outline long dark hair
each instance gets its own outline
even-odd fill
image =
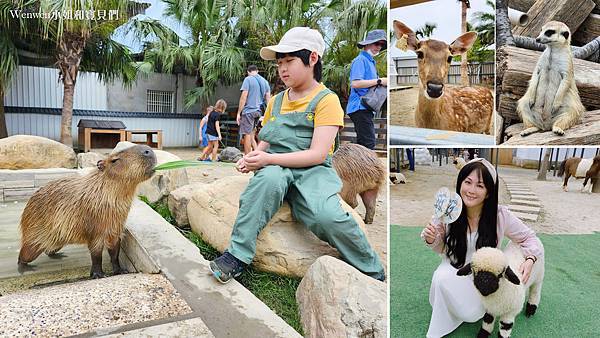
[[[476,248],[487,247],[496,247],[498,242],[497,233],[498,188],[497,177],[493,178],[485,166],[480,162],[474,162],[466,165],[459,172],[456,185],[456,191],[460,196],[460,190],[462,183],[473,171],[477,171],[487,190],[488,196],[484,201],[478,227],[478,237],[476,243]],[[468,223],[466,207],[463,207],[459,218],[454,222],[449,224],[448,231],[445,238],[446,250],[446,255],[450,260],[452,265],[456,268],[462,267],[465,263],[467,248],[467,239]],[[496,183],[493,182],[496,178]]]

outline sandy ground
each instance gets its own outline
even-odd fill
[[[553,234],[587,234],[600,231],[600,224],[592,215],[597,215],[600,204],[600,193],[588,194],[578,192],[583,180],[570,179],[569,184],[570,192],[563,192],[561,188],[562,184],[560,178],[551,176],[553,172],[549,172],[547,181],[536,181],[537,171],[515,167],[501,166],[499,169],[500,181],[499,204],[509,204],[510,198],[503,179],[515,178],[529,187],[537,196],[542,206],[539,219],[535,222],[525,222],[537,232]],[[433,166],[417,166],[415,172],[405,171],[401,172],[406,176],[408,183],[391,186],[390,191],[390,223],[406,226],[425,226],[431,217],[433,210],[433,200],[435,192],[444,185],[454,191],[457,170],[451,165]]]
[[[418,88],[417,85],[409,89],[397,90],[390,91],[389,95],[390,97],[390,125],[395,125],[412,127],[416,127],[414,115],[416,108],[418,96]]]
[[[380,191],[378,196],[376,214],[375,213],[373,224],[366,224],[367,236],[369,241],[381,258],[383,264],[387,272],[387,256],[388,252],[387,245],[387,198],[386,185]],[[234,175],[243,175],[235,170],[234,166],[227,164],[209,164],[204,167],[187,169],[188,178],[190,183],[200,182],[209,183],[221,178]],[[174,154],[185,160],[195,160],[199,155],[201,151],[196,148],[167,148],[165,150]],[[359,197],[359,205],[356,210],[363,217],[365,213],[365,209]],[[381,158],[383,163],[387,163],[387,158]]]

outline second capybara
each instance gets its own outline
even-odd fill
[[[34,260],[43,252],[49,255],[55,254],[67,244],[86,244],[90,252],[92,264],[90,275],[93,278],[105,277],[102,268],[102,253],[105,246],[108,250],[114,274],[127,273],[119,264],[120,238],[138,185],[153,176],[156,163],[156,156],[150,147],[143,145],[135,145],[110,155],[106,159],[99,161],[93,171],[84,176],[70,177],[54,181],[36,191],[28,201],[22,215],[20,224],[21,236],[21,246],[18,262],[21,268]]]
[[[340,146],[333,156],[333,166],[343,183],[342,191],[340,193],[343,200],[353,208],[358,207],[357,195],[360,195],[366,210],[364,221],[368,224],[372,224],[376,208],[377,196],[380,188],[385,181],[386,175],[386,170],[385,166],[374,151],[358,144],[347,143]]]

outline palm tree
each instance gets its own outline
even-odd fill
[[[425,25],[415,31],[415,35],[419,38],[424,39],[422,38],[427,38],[431,37],[431,36],[436,28],[437,28],[437,24],[433,23],[427,23],[426,21]]]
[[[78,72],[82,70],[92,70],[98,72],[100,81],[111,81],[118,77],[122,79],[125,85],[130,85],[135,80],[137,71],[129,50],[124,46],[110,39],[115,30],[129,21],[127,30],[132,31],[138,38],[147,37],[152,35],[158,38],[166,38],[171,33],[156,20],[128,20],[142,10],[145,5],[126,0],[73,1],[53,0],[43,0],[39,2],[39,11],[45,13],[58,12],[62,13],[69,12],[73,13],[73,20],[62,18],[58,20],[41,18],[40,33],[44,39],[48,39],[54,43],[55,47],[54,53],[56,66],[59,70],[59,79],[63,84],[64,88],[60,140],[64,145],[73,146],[71,129],[73,108],[73,102]]]
[[[461,4],[461,33],[463,34],[467,32],[467,9],[470,8],[470,0],[458,0]],[[467,52],[461,54],[461,85],[465,86],[469,86],[469,79],[467,70],[468,68],[468,63]]]
[[[495,0],[486,0],[486,5],[491,7],[492,12],[475,12],[473,15],[475,22],[473,29],[478,32],[478,38],[483,46],[489,46],[495,43]]]
[[[4,94],[17,70],[19,62],[19,57],[17,52],[17,48],[13,42],[15,34],[23,34],[27,31],[25,23],[21,18],[12,18],[10,11],[14,8],[14,2],[10,0],[0,0],[0,138],[4,138],[8,136],[4,107]],[[22,4],[29,6],[30,2]]]

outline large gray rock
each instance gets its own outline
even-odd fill
[[[155,173],[151,179],[144,182],[138,186],[136,195],[142,195],[147,197],[150,202],[154,203],[169,195],[171,191],[173,191],[180,187],[188,184],[188,179],[187,174],[184,168],[180,169],[160,171]],[[168,162],[182,160],[179,157],[166,151],[153,149],[157,159],[157,165],[158,165]],[[135,145],[134,143],[124,141],[118,143],[111,153],[115,153]]]
[[[243,153],[238,149],[234,147],[226,147],[219,153],[218,157],[218,161],[222,162],[226,162],[235,163],[240,159],[243,157]]]
[[[102,160],[106,157],[101,154],[93,152],[88,152],[86,153],[81,153],[77,154],[77,158],[78,168],[98,167],[97,166],[98,161]]]
[[[194,183],[183,186],[171,192],[168,197],[168,207],[172,215],[175,219],[178,226],[185,227],[189,225],[189,221],[187,213],[187,206],[191,198],[195,191],[204,189],[207,184],[198,182],[199,183]]]
[[[252,264],[259,269],[293,277],[302,277],[310,265],[319,257],[323,255],[338,256],[337,250],[320,240],[302,224],[293,220],[290,208],[285,201],[281,208],[258,236],[256,255]],[[188,218],[192,229],[221,253],[228,247],[232,230],[238,211],[239,197],[247,185],[251,175],[233,176],[220,179],[210,184],[206,184],[202,189],[196,189],[189,200],[187,207]],[[342,207],[353,216],[364,231],[364,223],[359,215],[345,203],[341,200]]]
[[[364,337],[383,338],[387,337],[387,288],[385,284],[363,274],[351,266],[333,257],[324,256],[319,258],[312,264],[302,280],[296,292],[296,297],[298,304],[305,337]]]
[[[72,148],[50,139],[38,136],[24,135],[15,135],[0,140],[0,169],[27,169],[50,168],[74,168],[78,165],[76,155]]]

